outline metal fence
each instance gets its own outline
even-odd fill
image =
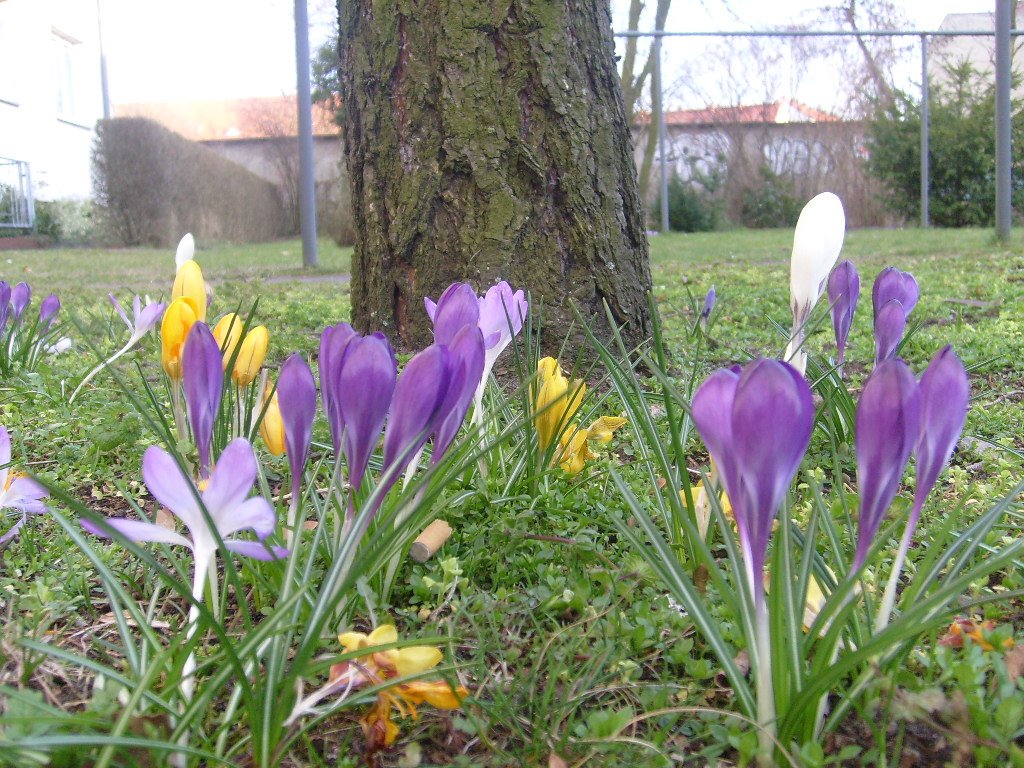
[[[655,123],[657,147],[654,161],[658,169],[661,232],[669,230],[669,182],[672,175],[703,174],[702,179],[715,169],[713,159],[727,143],[733,150],[751,142],[759,163],[775,172],[784,171],[807,182],[806,187],[829,188],[822,174],[834,174],[845,165],[853,176],[860,175],[861,188],[845,190],[854,198],[859,197],[881,207],[877,186],[873,189],[865,171],[866,152],[863,125],[851,120],[818,120],[807,110],[795,120],[778,120],[776,114],[751,115],[751,110],[774,108],[780,105],[758,104],[752,106],[707,104],[702,109],[666,110],[667,91],[663,47],[667,40],[694,41],[701,39],[733,40],[843,38],[860,42],[872,38],[894,38],[916,42],[920,55],[921,130],[920,135],[920,226],[929,227],[930,168],[929,159],[929,60],[931,49],[945,38],[994,38],[996,91],[996,132],[992,139],[996,146],[996,232],[1004,240],[1010,233],[1010,40],[1024,32],[1010,29],[1009,0],[998,0],[995,29],[829,31],[787,30],[718,32],[628,31],[614,33],[619,41],[629,38],[649,39],[652,46],[650,87],[660,94],[648,119]],[[742,54],[728,50],[723,57],[700,64],[704,74]],[[645,141],[642,125],[633,129],[640,145]],[[667,125],[666,115],[684,120],[683,124]]]
[[[0,228],[17,229],[28,229],[34,226],[35,214],[29,163],[22,161],[0,157]]]

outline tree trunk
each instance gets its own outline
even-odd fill
[[[341,73],[346,153],[356,231],[352,289],[353,322],[361,331],[382,330],[401,346],[420,346],[431,337],[422,297],[436,298],[449,283],[465,279],[481,291],[501,278],[532,292],[535,309],[543,302],[546,345],[556,345],[570,326],[573,302],[587,320],[603,327],[605,301],[631,341],[649,336],[651,323],[646,296],[651,284],[647,246],[630,139],[615,62],[608,0],[339,0]]]

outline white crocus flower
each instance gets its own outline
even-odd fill
[[[184,263],[194,258],[195,247],[195,243],[192,233],[187,233],[181,239],[177,247],[175,259],[175,271],[181,268]]]
[[[813,197],[801,211],[796,227],[791,262],[791,307],[793,315],[793,327],[785,358],[803,374],[806,367],[806,353],[801,349],[804,339],[804,327],[823,290],[829,274],[837,260],[842,247],[845,233],[845,216],[841,200],[833,193],[825,192]]]

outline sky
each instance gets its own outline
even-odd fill
[[[295,93],[294,0],[101,0],[103,37],[112,103],[232,98]],[[667,27],[682,30],[762,29],[781,26],[804,17],[821,4],[804,0],[732,0],[728,2],[674,0]],[[936,29],[947,12],[989,12],[995,7],[992,0],[904,0],[901,5],[912,28]],[[334,22],[335,6],[333,0],[308,0],[312,51],[327,40]],[[671,70],[681,70],[684,61],[700,55],[702,43],[684,40],[672,42],[672,51],[667,51],[666,83],[673,80]],[[808,85],[801,76],[799,84],[811,101],[820,101],[834,91],[826,77],[821,83]],[[624,27],[628,0],[613,0],[614,25]],[[796,78],[784,78],[777,88],[797,90]],[[690,97],[677,91],[673,97],[681,102]],[[716,62],[708,61],[709,72]]]

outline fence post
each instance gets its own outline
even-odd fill
[[[921,73],[922,77],[921,94],[922,102],[921,106],[920,165],[920,191],[921,227],[926,229],[930,226],[929,203],[929,177],[930,173],[929,156],[929,104],[928,49],[928,40],[926,35],[920,34],[921,50]]]
[[[669,232],[669,213],[667,164],[666,151],[666,131],[664,115],[664,98],[662,74],[662,38],[661,34],[655,34],[654,43],[654,64],[652,76],[652,87],[658,95],[657,106],[659,166],[660,170],[660,209],[661,217],[660,230],[663,235]]]
[[[1011,7],[1010,0],[997,0],[996,7],[996,206],[996,234],[998,239],[1005,243],[1010,239],[1011,229],[1011,105],[1010,101],[1011,81],[1011,37],[1010,33],[1011,19]]]

